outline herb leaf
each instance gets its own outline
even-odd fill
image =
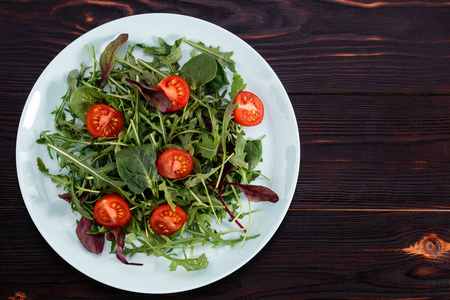
[[[110,42],[101,55],[100,60],[100,67],[102,72],[102,76],[98,85],[99,88],[105,79],[111,72],[114,67],[115,63],[115,57],[117,53],[120,48],[128,39],[128,34],[120,34],[116,39]]]

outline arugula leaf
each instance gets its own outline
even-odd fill
[[[236,137],[234,152],[234,155],[230,158],[229,162],[233,164],[233,165],[237,167],[241,167],[246,169],[248,168],[248,164],[245,160],[247,154],[245,151],[246,142],[244,136],[243,138],[242,134],[237,134]]]
[[[158,173],[156,165],[156,150],[154,145],[150,144],[143,145],[124,149],[116,153],[116,163],[118,172],[120,176],[126,183],[130,190],[134,193],[139,194],[148,188],[155,189],[156,181],[160,180],[160,176]]]
[[[217,154],[218,144],[213,141],[213,140],[209,134],[202,134],[201,138],[201,142],[197,143],[193,143],[193,146],[195,150],[195,152],[200,154],[203,158],[210,159],[214,158]]]
[[[115,180],[108,177],[107,172],[111,171],[111,166],[105,166],[100,168],[96,168],[90,165],[88,162],[93,156],[98,154],[94,152],[91,152],[90,155],[86,155],[83,157],[77,157],[72,154],[66,150],[62,148],[56,146],[48,142],[48,147],[55,151],[60,157],[67,159],[72,162],[78,169],[83,174],[87,173],[93,177],[94,182],[97,187],[101,187],[106,185],[110,187],[121,194],[127,196],[121,188],[123,186],[126,184],[124,182]]]
[[[185,38],[177,39],[172,46],[168,44],[162,38],[158,38],[158,42],[160,43],[160,47],[146,47],[143,52],[147,54],[153,55],[153,63],[152,61],[153,66],[157,68],[162,66],[166,66],[172,69],[178,68],[178,61],[182,55],[182,51],[180,46],[184,39]]]
[[[233,82],[232,80],[231,90],[229,94],[230,98],[232,101],[236,98],[237,94],[245,89],[246,85],[243,80],[241,76],[237,73],[234,73],[233,76]]]
[[[207,257],[203,252],[199,257],[195,258],[191,258],[179,259],[171,257],[170,258],[165,255],[168,258],[172,261],[169,267],[170,271],[172,271],[176,270],[178,266],[184,267],[187,271],[192,271],[204,269],[207,267],[208,263]]]
[[[220,47],[212,48],[214,47],[207,47],[204,43],[200,42],[195,43],[195,42],[188,40],[185,39],[184,41],[195,49],[207,54],[208,54],[218,60],[218,61],[222,66],[227,67],[230,71],[235,72],[236,72],[235,67],[235,62],[230,58],[233,54],[233,52],[220,52]]]
[[[204,173],[193,175],[188,176],[188,179],[184,181],[184,185],[189,188],[192,187],[199,185],[203,180],[205,181],[213,175],[219,170],[221,169],[221,165],[218,166],[218,167],[211,169],[211,171],[207,173]]]
[[[120,34],[117,38],[109,43],[101,55],[100,60],[100,67],[102,72],[102,76],[98,85],[99,88],[105,79],[111,72],[114,67],[115,63],[115,57],[117,53],[120,48],[128,39],[128,34]]]
[[[51,178],[51,180],[57,184],[56,187],[58,188],[70,186],[71,182],[71,181],[68,176],[64,174],[56,175],[50,174],[48,169],[40,158],[38,156],[37,160],[37,164],[40,171]]]

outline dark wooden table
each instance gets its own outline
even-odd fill
[[[288,214],[274,237],[258,255],[242,268],[217,282],[196,290],[169,295],[165,298],[183,299],[406,298],[450,298],[450,2],[443,0],[408,1],[390,0],[379,2],[368,0],[236,1],[135,1],[1,0],[0,5],[0,138],[1,155],[0,250],[0,297],[26,296],[30,299],[128,299],[161,298],[157,296],[130,293],[106,286],[89,278],[66,263],[42,238],[27,212],[20,192],[15,170],[15,143],[20,114],[33,84],[50,61],[66,46],[85,32],[111,20],[134,14],[158,12],[183,14],[203,19],[224,27],[246,41],[264,57],[276,72],[289,93],[297,118],[301,141],[301,168],[296,192]]]

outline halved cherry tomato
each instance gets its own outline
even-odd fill
[[[169,149],[161,154],[157,161],[157,168],[161,176],[166,178],[177,179],[181,179],[189,175],[193,168],[193,160],[192,156],[188,153],[184,151],[177,149]]]
[[[263,118],[264,114],[264,107],[262,102],[259,97],[252,93],[245,91],[241,91],[236,97],[233,103],[238,102],[238,106],[233,112],[234,118],[237,123],[243,126],[254,126],[260,124]]]
[[[150,225],[153,230],[159,234],[164,235],[171,235],[177,231],[182,225],[184,225],[187,220],[187,216],[185,212],[179,207],[175,205],[175,211],[171,208],[169,204],[165,204],[158,207],[152,214],[150,221]]]
[[[120,112],[104,104],[98,104],[91,107],[88,112],[86,118],[86,123],[89,131],[93,136],[97,138],[104,137],[113,137],[119,134],[122,128],[123,124],[123,118]]]
[[[171,104],[167,111],[175,111],[184,107],[187,103],[189,99],[190,95],[190,91],[189,86],[185,80],[178,76],[174,75],[164,78],[155,88],[155,89],[163,91],[166,95],[171,101]]]
[[[121,197],[115,194],[109,194],[100,198],[97,202],[94,207],[94,216],[98,223],[107,227],[119,227],[125,225],[129,220],[131,215],[128,205],[125,200]]]

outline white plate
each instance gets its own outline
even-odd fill
[[[213,24],[195,18],[170,14],[143,14],[115,20],[92,30],[77,39],[63,50],[48,66],[38,79],[29,96],[23,111],[18,130],[16,154],[18,179],[25,204],[36,226],[47,242],[61,257],[78,270],[98,281],[117,288],[134,292],[159,294],[184,291],[204,286],[225,277],[245,264],[260,251],[276,231],[286,214],[296,187],[300,162],[300,143],[296,120],[289,98],[277,76],[261,56],[247,44],[235,35]],[[199,248],[199,253],[205,252],[210,263],[205,270],[189,272],[180,267],[171,273],[168,267],[170,263],[167,259],[135,255],[129,261],[142,262],[144,266],[131,266],[120,263],[113,254],[108,254],[109,244],[105,245],[104,253],[98,255],[87,252],[78,240],[75,233],[75,223],[79,216],[74,215],[67,203],[56,196],[63,191],[57,189],[48,177],[38,171],[36,157],[41,157],[52,173],[58,173],[57,163],[49,159],[46,147],[35,143],[41,131],[53,129],[53,119],[51,113],[59,104],[67,89],[66,78],[71,69],[79,69],[82,62],[86,65],[92,65],[86,46],[95,46],[97,56],[110,41],[122,33],[129,33],[128,44],[141,43],[157,46],[157,38],[162,37],[169,43],[182,36],[194,41],[201,41],[207,45],[220,46],[222,51],[234,51],[233,59],[236,63],[236,68],[247,84],[246,90],[252,91],[263,99],[266,113],[264,120],[259,126],[246,130],[249,137],[267,136],[263,141],[263,162],[259,167],[272,181],[261,179],[257,183],[265,185],[277,192],[280,197],[279,203],[252,203],[252,209],[264,209],[252,215],[250,234],[260,233],[260,237],[246,241],[242,247],[230,248],[224,245],[215,250],[207,246]],[[187,58],[191,47],[186,44],[182,47],[187,50],[182,56]]]

